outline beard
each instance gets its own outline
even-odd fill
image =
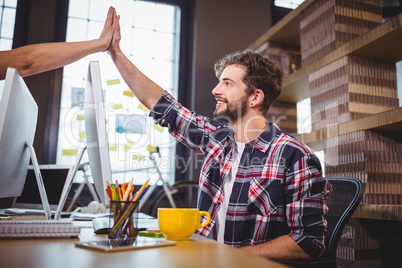
[[[219,120],[224,121],[231,123],[235,122],[243,116],[246,112],[248,107],[247,104],[248,99],[249,95],[245,94],[239,100],[231,102],[226,101],[226,109],[222,110],[223,111],[218,111],[219,108],[216,109],[213,114],[214,118]]]

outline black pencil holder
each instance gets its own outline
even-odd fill
[[[137,237],[138,215],[138,208],[139,202],[129,201],[110,201],[109,232],[108,238],[114,239],[118,239],[133,238]]]

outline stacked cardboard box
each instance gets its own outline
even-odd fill
[[[321,129],[336,124],[365,117],[372,114],[376,114],[387,110],[396,108],[400,105],[397,94],[396,77],[396,69],[395,64],[353,56],[345,56],[317,70],[309,75],[309,85],[312,109],[312,130]]]
[[[402,204],[402,166],[402,143],[394,140],[379,133],[368,130],[362,130],[330,138],[324,140],[325,168],[327,176],[333,176],[354,177],[359,179],[365,186],[361,205],[398,205]],[[369,215],[360,215],[364,217]]]
[[[347,226],[345,228],[338,246],[337,251],[338,260],[336,265],[339,267],[372,268],[385,267],[400,267],[400,256],[394,252],[400,252],[401,248],[400,244],[394,243],[395,239],[400,239],[402,232],[400,226],[400,222],[394,221],[375,221],[368,219],[363,219],[355,217],[350,219]],[[392,251],[388,253],[390,246],[392,246]],[[383,259],[385,255],[388,259]]]
[[[362,130],[337,136],[330,133],[328,138],[324,140],[325,166],[326,176],[356,177],[364,184],[363,200],[355,215],[362,218],[352,218],[346,227],[338,248],[338,267],[382,267],[380,239],[375,228],[363,228],[367,225],[380,227],[384,222],[371,214],[378,214],[383,219],[401,220],[402,202],[402,142],[383,134],[368,130]],[[396,83],[396,71],[395,64],[379,60],[347,55],[335,60],[309,74],[309,86],[311,101],[313,131],[327,128],[332,125],[354,120],[399,107]],[[381,0],[354,0],[316,0],[300,14],[301,50],[302,67],[310,65],[356,37],[369,31],[382,23],[381,8]]]
[[[346,226],[343,233],[337,249],[337,253],[338,259],[337,263],[338,267],[373,268],[381,267],[381,262],[380,258],[381,254],[381,246],[379,241],[374,238],[372,234],[368,234],[368,231],[362,223],[356,218],[352,218],[348,223],[348,226]]]
[[[353,177],[358,178],[363,184],[364,189],[362,201],[353,217],[348,223],[338,245],[337,258],[338,267],[381,267],[384,260],[382,256],[380,242],[385,241],[390,241],[393,237],[372,236],[376,232],[376,228],[365,229],[361,228],[360,221],[364,219],[367,225],[385,229],[383,221],[396,222],[400,225],[402,218],[402,142],[391,138],[381,133],[368,130],[362,130],[328,138],[324,140],[325,168],[326,176]],[[351,233],[354,234],[352,238],[347,235]]]
[[[328,65],[323,67],[309,75],[309,84],[312,113],[312,129],[314,130],[321,129],[334,124],[349,121],[350,117],[348,106],[349,101],[348,74],[348,57],[346,56],[335,61]]]
[[[306,66],[351,40],[356,37],[368,31],[378,25],[382,23],[382,19],[381,0],[352,0],[317,0],[302,12],[300,15],[301,51],[302,55],[302,67]]]

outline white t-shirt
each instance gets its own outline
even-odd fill
[[[239,164],[241,159],[242,154],[244,150],[246,143],[235,142],[235,146],[232,158],[232,164],[231,169],[228,175],[224,178],[222,187],[224,195],[223,202],[220,208],[217,213],[216,223],[215,223],[217,235],[217,242],[224,242],[224,235],[226,215],[229,201],[232,191]]]

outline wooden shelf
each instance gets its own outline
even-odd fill
[[[363,204],[359,206],[358,207],[352,217],[359,218],[371,219],[384,220],[391,220],[402,221],[402,205],[382,205],[378,204],[372,205]]]
[[[313,3],[316,0],[306,0],[295,9],[290,12],[266,32],[262,36],[248,47],[253,50],[258,50],[262,46],[268,41],[272,41],[277,42],[281,44],[285,44],[300,47],[300,13]]]
[[[316,61],[298,70],[294,73],[289,74],[284,82],[282,92],[277,101],[295,103],[309,97],[309,83],[308,78],[309,74],[347,55],[352,55],[380,60],[388,62],[395,63],[402,60],[402,12],[400,14],[392,18],[368,32],[359,36],[323,57]],[[342,123],[309,133],[294,135],[300,140],[316,150],[323,150],[323,140],[335,136],[366,129],[383,132],[388,136],[399,136],[395,133],[402,131],[402,107],[396,109],[390,110],[361,119],[349,122]],[[315,1],[313,0],[307,0],[301,4],[298,8],[292,11],[270,29],[252,44],[248,48],[258,51],[268,41],[273,41],[282,44],[300,47],[300,14]]]
[[[395,140],[402,141],[402,135],[399,134],[402,132],[402,107],[400,107],[360,119],[329,126],[327,128],[314,131],[310,133],[300,134],[294,136],[314,150],[323,150],[323,141],[324,139],[341,135],[361,130],[370,130],[377,131]]]
[[[277,101],[290,102],[295,103],[309,97],[308,75],[322,67],[327,65],[336,60],[347,55],[352,55],[382,60],[388,62],[395,63],[402,60],[402,12],[400,14],[390,19],[386,22],[373,29],[365,34],[361,35],[318,60],[304,67],[289,75],[284,82],[282,92]],[[306,6],[301,6],[301,10],[296,9],[291,12],[284,18],[285,22],[276,24],[270,30],[248,48],[256,49],[267,41],[277,41],[281,40],[284,42],[288,39],[280,37],[290,31],[287,27],[295,27],[299,29],[299,25],[292,25],[299,23],[299,16],[300,12],[310,5],[312,1],[306,1]],[[290,40],[288,44],[294,45],[295,40]],[[300,29],[299,31],[299,46],[300,44]],[[285,32],[281,36],[278,32]]]

